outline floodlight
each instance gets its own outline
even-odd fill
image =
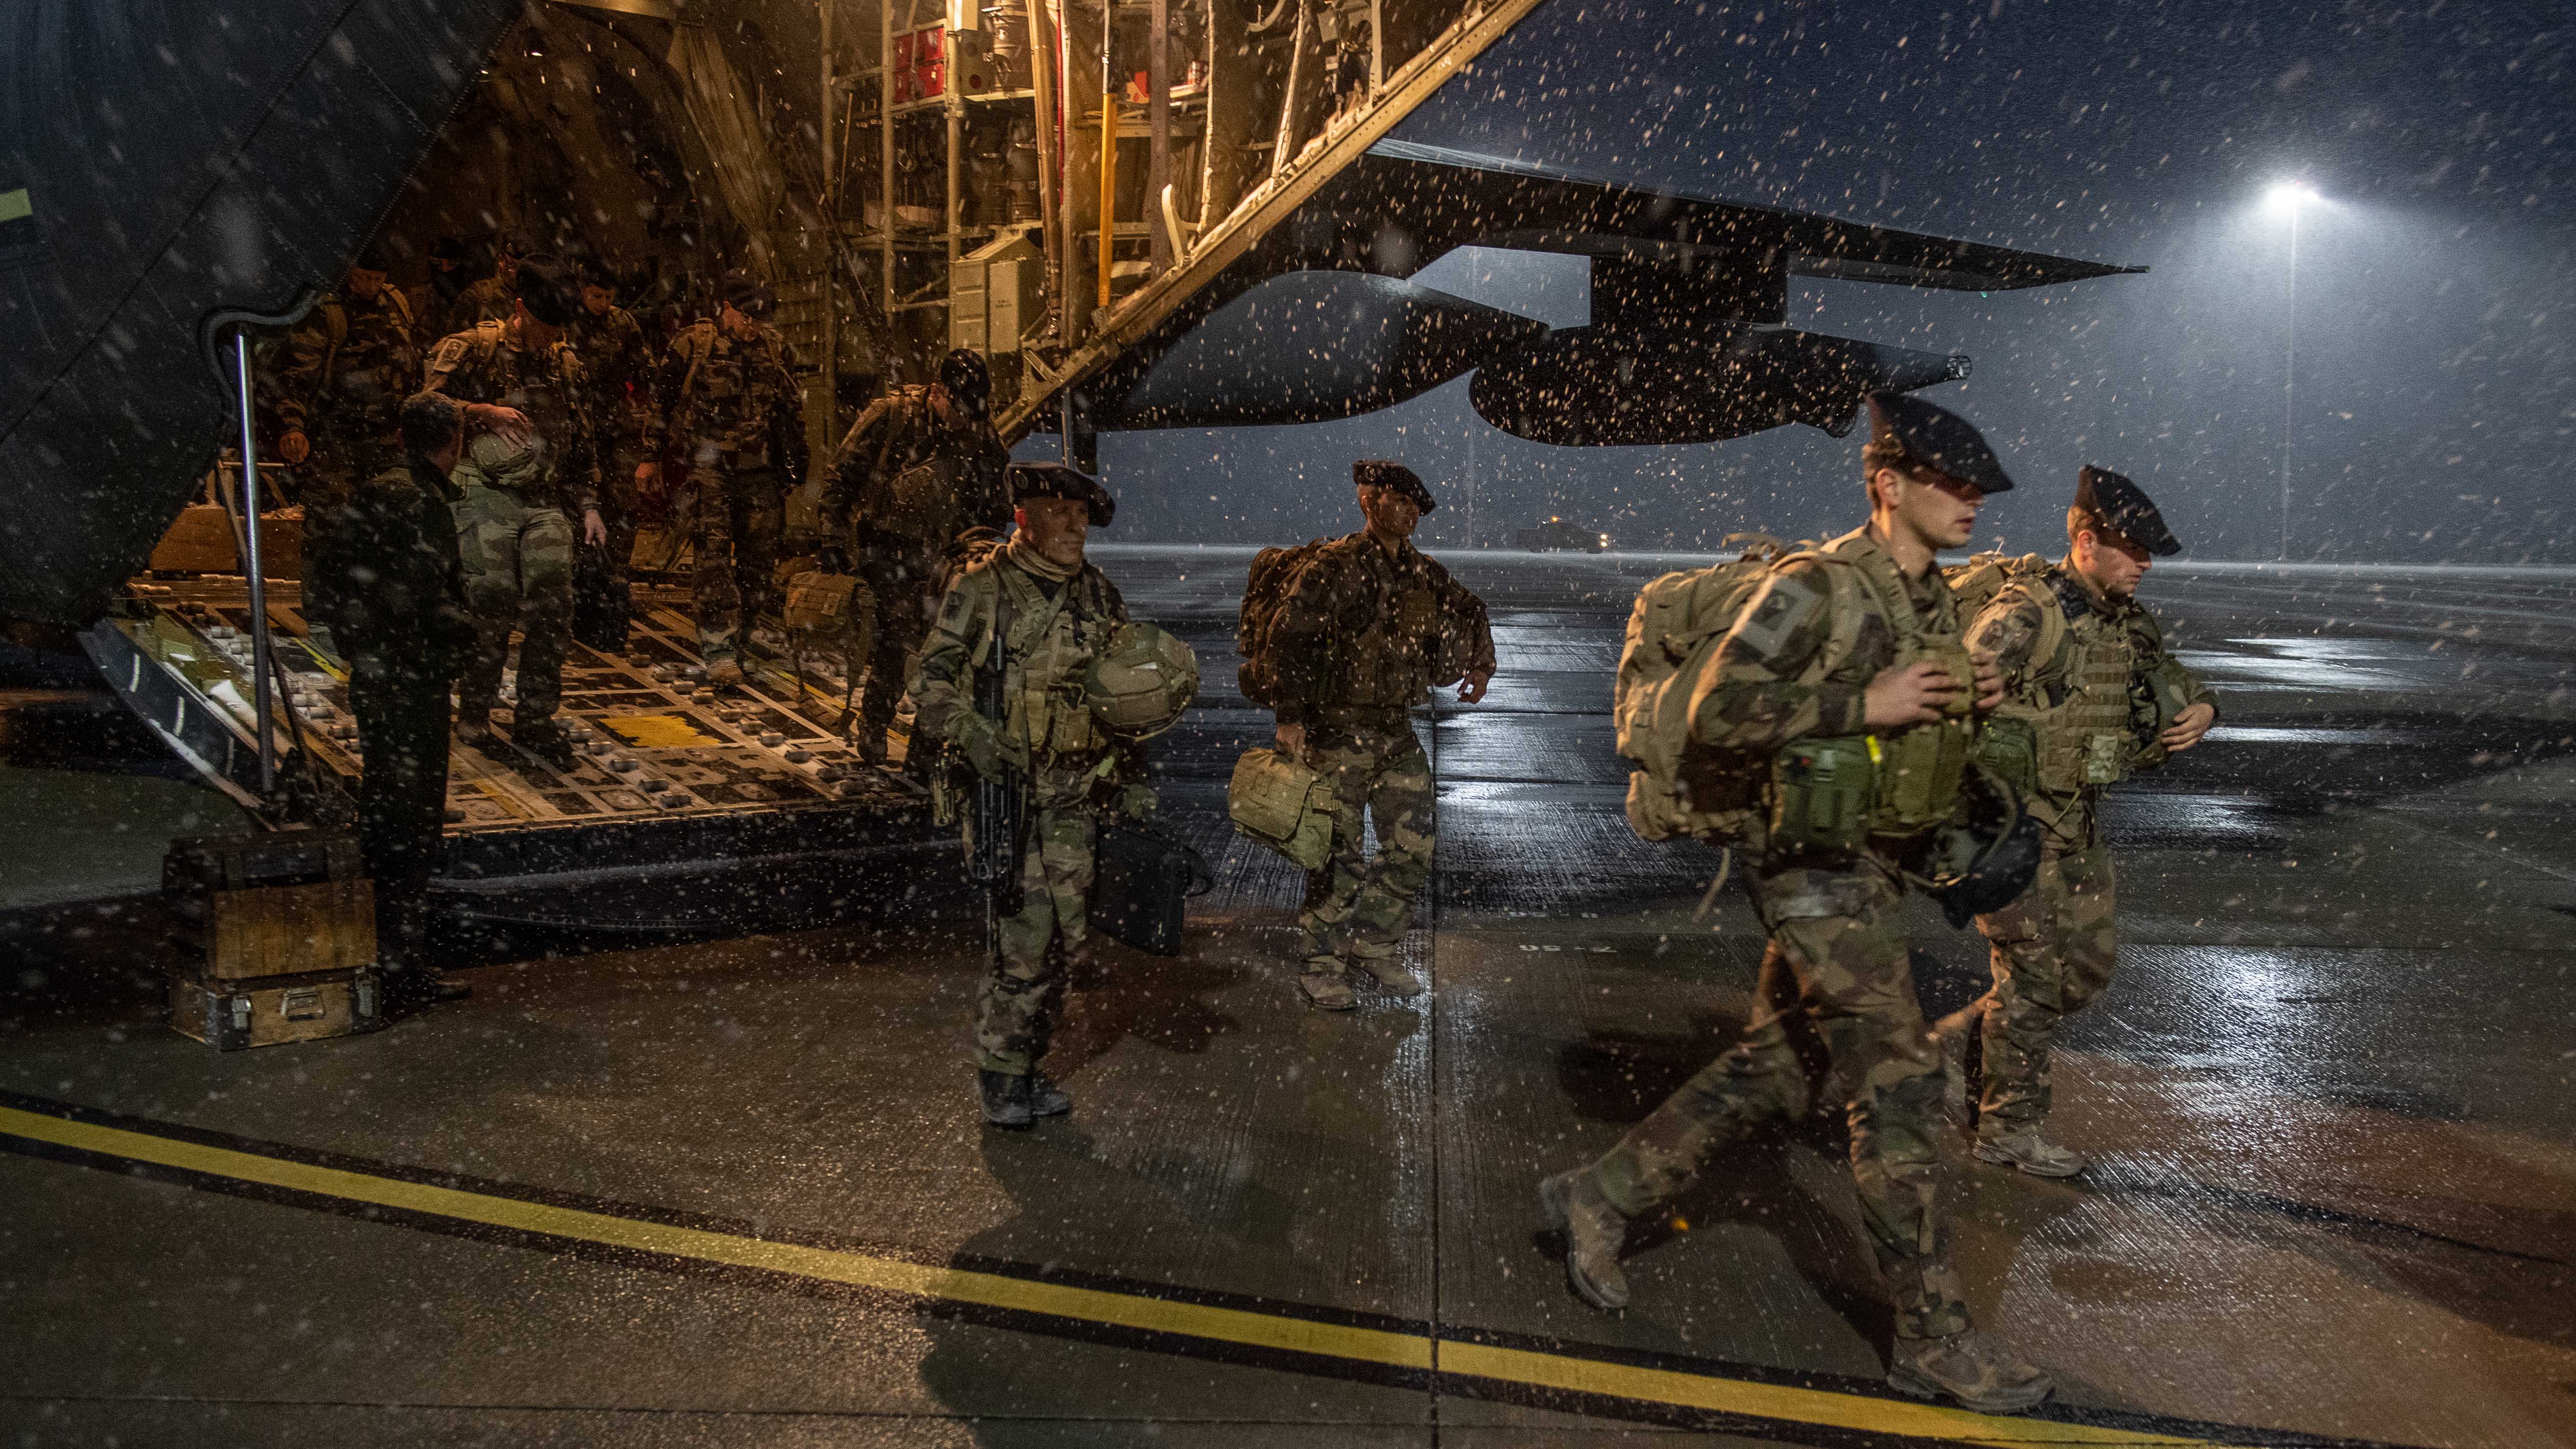
[[[2316,193],[2305,185],[2294,182],[2275,183],[2267,192],[2264,203],[2267,209],[2278,211],[2293,211],[2303,205],[2315,202],[2319,199]]]

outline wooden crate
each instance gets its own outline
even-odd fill
[[[344,833],[288,832],[271,835],[176,842],[164,862],[164,887],[183,926],[179,944],[194,957],[183,964],[184,974],[212,983],[348,970],[374,963],[377,952],[372,882],[359,877],[360,861],[354,839]]]
[[[384,1026],[382,977],[370,967],[351,970],[266,978],[253,983],[220,982],[174,973],[170,983],[171,1024],[174,1030],[223,1051],[352,1035],[376,1030]]]

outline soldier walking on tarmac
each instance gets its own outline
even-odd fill
[[[450,397],[424,391],[396,408],[402,456],[354,488],[346,503],[345,561],[367,584],[347,593],[338,639],[349,666],[348,694],[364,759],[358,806],[359,847],[373,885],[379,949],[389,995],[397,1007],[461,998],[469,989],[442,977],[427,959],[428,884],[440,860],[449,768],[450,686],[476,637],[467,608],[453,507],[462,494],[448,476],[465,447],[463,411]]]
[[[894,390],[865,409],[836,449],[823,501],[825,517],[849,528],[857,570],[877,604],[874,643],[860,704],[856,745],[869,758],[883,759],[890,727],[919,658],[931,612],[941,603],[935,589],[943,556],[961,536],[979,528],[997,533],[1012,523],[1012,498],[1003,477],[1010,456],[989,421],[990,378],[982,357],[959,348],[946,355],[931,386]]]
[[[808,460],[793,350],[768,322],[772,295],[756,278],[737,270],[723,278],[715,317],[698,321],[674,338],[659,372],[656,410],[687,455],[697,496],[693,534],[693,593],[700,649],[710,684],[723,689],[742,685],[741,646],[771,596],[787,494],[801,479]],[[647,483],[658,476],[658,466],[646,463],[640,475]]]
[[[335,653],[344,647],[336,638],[343,600],[367,584],[351,577],[347,547],[349,498],[359,483],[405,460],[397,413],[419,378],[421,347],[406,294],[387,284],[387,261],[372,245],[350,265],[340,290],[322,298],[287,336],[273,379],[279,458],[304,470],[305,561],[302,606],[310,636]]]
[[[2198,745],[2218,717],[2215,697],[2166,650],[2155,617],[2134,598],[2151,558],[2181,550],[2147,493],[2123,475],[2087,465],[2067,515],[2068,553],[2053,565],[1980,560],[1978,567],[2010,574],[1970,625],[1970,644],[1998,660],[2006,693],[1989,730],[2026,732],[2026,745],[2010,757],[2029,763],[2026,777],[2012,780],[2041,826],[2041,862],[2033,886],[2017,902],[1976,919],[1991,946],[1992,989],[1969,1012],[1944,1023],[1944,1034],[1961,1040],[1972,1023],[1982,1032],[1983,1084],[1974,1157],[2042,1177],[2071,1177],[2087,1169],[2087,1158],[2041,1135],[2051,1102],[2049,1062],[2057,1024],[2098,997],[2111,982],[2116,959],[2114,871],[2099,819],[2102,792],[2128,774]],[[1975,592],[1973,568],[1958,581],[1963,592]]]
[[[920,665],[916,728],[924,737],[946,741],[980,777],[1014,782],[1027,806],[1019,837],[1018,904],[999,919],[992,966],[978,993],[972,1027],[981,1107],[987,1122],[1012,1129],[1070,1110],[1070,1097],[1039,1068],[1067,976],[1090,959],[1089,908],[1098,820],[1109,809],[1138,816],[1151,810],[1152,791],[1141,782],[1141,750],[1104,729],[1086,702],[1085,674],[1129,618],[1119,591],[1085,556],[1088,531],[1110,524],[1115,501],[1096,481],[1068,466],[1020,463],[1009,466],[1018,526],[1010,542],[960,577],[942,599]],[[977,675],[999,672],[1000,719],[978,709]]]
[[[1596,1308],[1621,1309],[1630,1293],[1618,1260],[1629,1223],[1676,1197],[1712,1150],[1734,1144],[1763,1122],[1805,1115],[1810,1081],[1789,1034],[1801,1015],[1828,1048],[1847,1099],[1851,1162],[1865,1225],[1898,1312],[1890,1385],[1915,1396],[1946,1395],[1978,1411],[2014,1411],[2049,1393],[2049,1378],[2000,1340],[1975,1329],[1949,1258],[1948,1225],[1938,1191],[1943,1064],[1920,1012],[1899,917],[1907,866],[1961,807],[1959,787],[1973,730],[1970,714],[2001,702],[2003,681],[1990,661],[1973,660],[1935,552],[1967,541],[1984,498],[2013,485],[1975,428],[1936,406],[1897,393],[1871,396],[1872,435],[1862,454],[1870,523],[1814,551],[1785,559],[1755,593],[1691,689],[1690,732],[1699,744],[1761,759],[1771,810],[1747,844],[1750,895],[1769,936],[1753,1018],[1737,1044],[1678,1090],[1597,1161],[1545,1181],[1540,1192],[1545,1212],[1566,1237],[1569,1286]]]
[[[1372,459],[1353,464],[1364,529],[1320,546],[1291,582],[1267,647],[1275,655],[1277,740],[1280,750],[1328,778],[1333,788],[1331,856],[1310,878],[1299,922],[1303,942],[1298,988],[1307,1003],[1325,1010],[1353,1009],[1355,977],[1403,997],[1428,989],[1399,956],[1437,846],[1434,791],[1428,760],[1409,717],[1435,687],[1456,683],[1460,702],[1482,699],[1497,664],[1484,604],[1409,541],[1421,517],[1438,506],[1425,483],[1400,463]],[[1380,846],[1374,863],[1365,856],[1365,819],[1373,813]]]
[[[510,321],[486,321],[437,343],[427,366],[425,390],[448,394],[466,405],[468,448],[454,475],[463,492],[456,509],[466,593],[479,631],[460,686],[459,738],[478,747],[491,743],[490,711],[497,705],[513,626],[523,632],[510,739],[520,748],[566,770],[575,759],[569,737],[555,719],[570,631],[575,516],[585,543],[606,543],[608,533],[598,505],[597,467],[581,367],[563,333],[577,306],[567,273],[549,258],[530,258],[519,267]]]

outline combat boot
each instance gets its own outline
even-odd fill
[[[709,660],[706,665],[705,676],[706,682],[710,687],[720,690],[738,690],[745,684],[745,674],[737,661],[729,657],[718,657]]]
[[[579,758],[569,734],[559,722],[550,718],[513,727],[512,741],[517,747],[559,771],[568,773],[577,767]]]
[[[1617,1259],[1625,1240],[1627,1220],[1601,1192],[1588,1166],[1545,1179],[1539,1189],[1541,1204],[1550,1224],[1566,1237],[1565,1267],[1568,1284],[1579,1297],[1596,1308],[1614,1312],[1626,1308],[1631,1294]]]
[[[2045,1178],[2069,1178],[2083,1173],[2089,1166],[2089,1159],[2082,1154],[2047,1141],[2035,1126],[1979,1139],[1972,1154],[1982,1162],[2016,1168],[2028,1174]]]
[[[1389,959],[1353,964],[1349,971],[1377,988],[1400,998],[1413,998],[1424,994],[1429,988],[1423,979],[1396,959]]]
[[[1920,1398],[1948,1397],[1973,1410],[1986,1413],[2011,1413],[2032,1407],[2048,1397],[2054,1387],[2045,1372],[2019,1356],[2011,1347],[1993,1336],[1974,1329],[1939,1338],[1897,1338],[1888,1383],[1899,1391]]]
[[[488,709],[468,707],[459,708],[453,728],[455,738],[460,743],[478,748],[487,748],[495,738],[490,722]]]
[[[1060,1116],[1070,1113],[1073,1104],[1069,1095],[1058,1083],[1041,1071],[1033,1068],[1027,1077],[1029,1110],[1034,1117]]]
[[[992,1125],[1014,1130],[1025,1130],[1032,1125],[1031,1081],[1029,1075],[998,1072],[979,1068],[978,1079],[980,1104],[985,1120]]]
[[[1327,1011],[1347,1011],[1355,1009],[1356,1001],[1348,975],[1344,972],[1310,968],[1301,973],[1297,981],[1298,990],[1309,1005]]]

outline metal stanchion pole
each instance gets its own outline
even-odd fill
[[[262,563],[258,461],[256,453],[249,329],[241,326],[235,334],[242,473],[244,569],[247,580],[252,633],[254,689],[254,724],[257,740],[260,793],[265,801],[275,790],[276,757],[271,726],[270,639]]]

